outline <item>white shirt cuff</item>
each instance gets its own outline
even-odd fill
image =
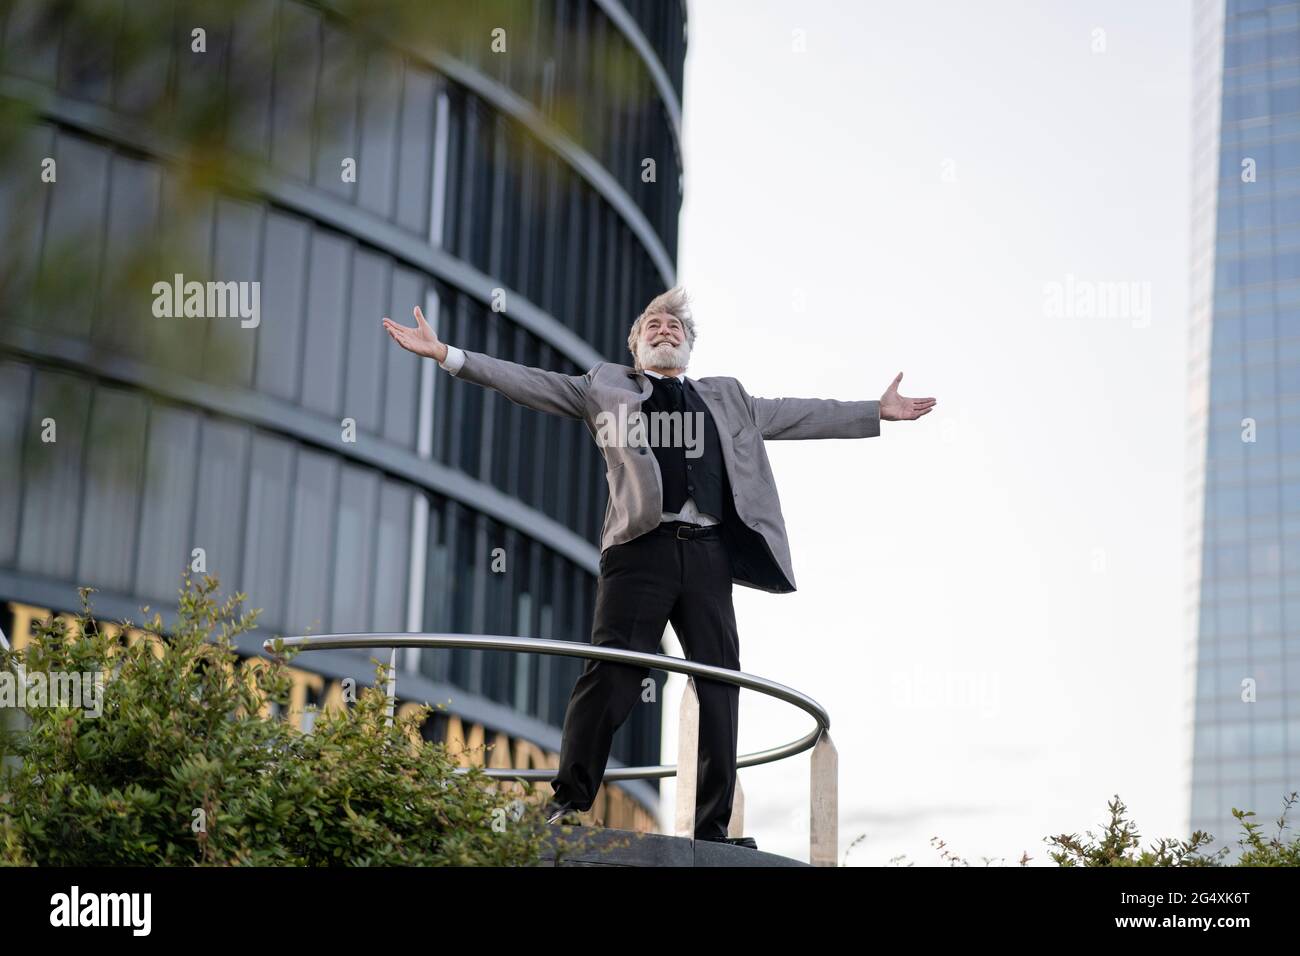
[[[454,375],[459,371],[463,364],[465,356],[463,351],[457,347],[452,345],[447,345],[447,355],[445,360],[439,363],[440,367]]]

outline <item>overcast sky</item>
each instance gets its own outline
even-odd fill
[[[931,836],[971,862],[1051,864],[1044,835],[1102,829],[1112,795],[1124,798],[1146,844],[1160,835],[1187,838],[1188,676],[1183,590],[1183,476],[1191,14],[1188,2],[877,2],[865,0],[698,0],[691,2],[684,110],[685,189],[679,274],[694,300],[699,337],[688,375],[736,375],[753,395],[876,399],[900,370],[902,395],[938,397],[936,410],[918,422],[884,423],[878,439],[766,443],[778,483],[799,591],[781,596],[736,586],[742,669],[798,688],[829,708],[840,767],[840,848],[851,864],[942,863]],[[763,849],[807,859],[809,756],[739,773],[747,798],[747,832]],[[802,712],[741,692],[741,753],[782,744],[812,729]],[[1054,313],[1051,289],[1105,288],[1137,292],[1130,308]],[[675,753],[676,693],[668,706],[665,755]]]

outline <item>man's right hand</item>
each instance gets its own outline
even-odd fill
[[[394,322],[385,316],[383,320],[383,326],[390,336],[402,347],[420,356],[432,358],[441,363],[447,359],[448,346],[440,341],[425,319],[418,305],[413,310],[417,324],[415,328],[409,328]]]

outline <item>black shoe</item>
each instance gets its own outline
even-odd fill
[[[548,824],[582,826],[581,821],[578,816],[581,811],[567,802],[559,802],[551,801],[546,804],[545,812]]]
[[[728,837],[722,838],[695,838],[713,842],[725,843],[731,845],[744,847],[756,850],[757,848],[755,838],[743,836],[732,838]]]

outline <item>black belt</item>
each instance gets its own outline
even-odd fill
[[[703,537],[719,533],[720,525],[701,525],[689,522],[679,521],[666,521],[659,524],[655,529],[656,533],[669,534],[680,539]]]

